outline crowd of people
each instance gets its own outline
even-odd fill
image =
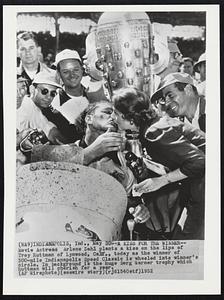
[[[189,57],[183,57],[175,40],[168,40],[169,62],[155,77],[155,90],[151,96],[133,86],[117,89],[109,99],[104,87],[103,74],[96,66],[97,57],[90,33],[86,40],[86,55],[82,59],[75,49],[65,49],[58,53],[53,64],[45,64],[39,60],[39,46],[33,33],[25,32],[17,36],[17,50],[20,60],[20,65],[17,70],[17,168],[36,160],[62,160],[95,168],[112,176],[121,183],[126,191],[128,199],[127,211],[123,222],[122,239],[128,239],[127,219],[133,218],[139,239],[204,239],[205,174],[205,73],[206,58],[204,52],[196,63]],[[140,148],[134,164],[127,159],[127,143],[130,135],[133,139],[133,133],[137,134],[137,138]],[[69,153],[64,153],[64,157],[56,157],[51,150],[66,144],[73,145],[74,151],[69,148]],[[44,145],[37,145],[29,138],[34,131]],[[186,214],[184,222],[179,222],[185,207]]]

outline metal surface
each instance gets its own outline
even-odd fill
[[[112,177],[104,173],[91,168],[69,163],[61,162],[46,162],[31,163],[21,167],[18,171],[17,178],[16,225],[17,231],[16,237],[18,241],[24,240],[29,241],[70,240],[68,241],[81,240],[119,240],[123,218],[126,211],[127,201],[126,193],[123,187]]]
[[[108,82],[108,88],[112,94],[114,90],[124,87],[128,87],[133,86],[150,94],[151,76],[150,60],[152,56],[152,39],[151,24],[149,18],[146,13],[142,12],[106,12],[101,15],[97,25],[96,40],[96,50],[99,61],[98,66],[104,72],[104,76]]]

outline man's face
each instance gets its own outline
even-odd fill
[[[103,102],[98,104],[95,109],[92,113],[91,115],[87,116],[87,120],[86,121],[90,128],[95,129],[95,130],[104,132],[108,130],[108,128],[111,128],[111,131],[117,131],[116,117],[114,113],[113,105],[110,103]]]
[[[75,88],[79,86],[82,79],[83,73],[83,69],[78,60],[71,59],[67,59],[60,62],[60,75],[65,87],[71,88]]]
[[[39,109],[46,108],[47,108],[52,102],[57,93],[57,87],[47,84],[38,84],[36,88],[35,89],[33,100],[37,107],[41,108]]]
[[[27,65],[32,64],[38,61],[38,48],[34,40],[30,39],[26,40],[21,39],[19,42],[18,49],[18,53],[23,65]]]
[[[191,62],[192,61],[185,61],[183,65],[183,71],[188,74],[192,76],[193,74],[193,66]]]
[[[162,90],[163,98],[165,100],[165,104],[163,106],[163,110],[165,110],[171,117],[184,116],[185,116],[189,108],[189,102],[193,100],[193,96],[188,95],[185,90],[183,91],[179,91],[175,84],[171,84]]]

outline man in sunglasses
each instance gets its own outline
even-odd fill
[[[17,111],[17,130],[20,132],[29,128],[42,130],[46,136],[51,143],[56,144],[63,142],[63,137],[57,128],[56,125],[51,122],[43,115],[42,110],[50,105],[57,93],[58,89],[62,88],[60,84],[56,80],[55,71],[48,72],[44,71],[36,75],[30,88],[31,95],[29,97],[28,95],[24,96],[23,101],[20,107]]]
[[[194,85],[193,78],[189,74],[183,73],[171,73],[164,78],[156,92],[151,96],[151,102],[153,103],[163,111],[172,117],[177,117],[186,123],[191,123],[195,127],[205,132],[205,107],[201,101],[198,94],[197,89]]]

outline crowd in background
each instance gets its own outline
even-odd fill
[[[155,75],[155,89],[151,96],[133,87],[125,87],[114,92],[110,100],[104,86],[103,74],[96,66],[97,58],[94,45],[86,43],[86,53],[83,58],[75,49],[64,49],[55,56],[50,48],[44,59],[34,34],[29,32],[22,32],[17,37],[18,66],[17,72],[17,167],[33,161],[38,158],[42,160],[58,160],[50,148],[46,150],[48,143],[56,148],[66,144],[72,144],[76,149],[80,149],[81,156],[74,153],[65,154],[63,160],[78,163],[98,169],[111,175],[121,183],[127,192],[128,204],[125,222],[132,215],[141,239],[204,239],[204,198],[205,150],[206,58],[203,52],[196,63],[190,56],[183,57],[176,40],[168,40],[169,61],[167,65]],[[137,139],[140,144],[138,155],[128,159],[125,145],[129,133],[138,133]],[[184,208],[187,212],[183,224],[178,224]],[[29,138],[35,128],[38,139],[34,141]],[[36,151],[35,142],[45,144]],[[127,239],[127,231],[123,228],[123,239]],[[137,165],[133,169],[133,162]]]

